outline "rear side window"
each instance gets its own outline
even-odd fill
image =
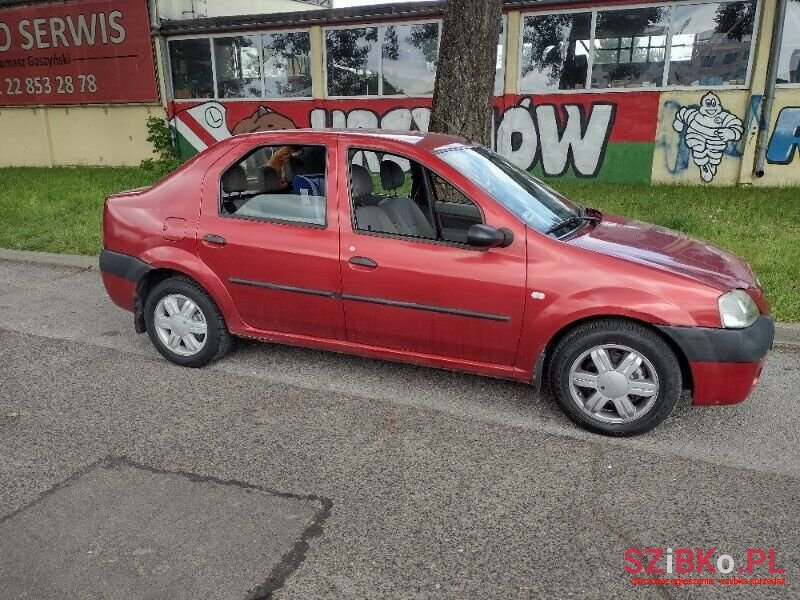
[[[220,183],[220,215],[226,216],[304,225],[324,226],[326,222],[326,176],[327,160],[325,147],[309,145],[272,145],[259,147],[251,151],[222,175]]]
[[[385,234],[466,245],[468,229],[474,225],[484,223],[479,207],[451,184],[417,162],[401,156],[351,148],[349,156],[350,187],[354,230],[367,233]]]

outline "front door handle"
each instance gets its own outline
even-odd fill
[[[222,236],[214,234],[206,234],[202,239],[203,242],[210,245],[223,246],[226,244],[226,240]]]
[[[349,263],[352,265],[363,267],[370,269],[374,269],[378,267],[378,264],[372,259],[360,256],[355,256],[349,259]]]

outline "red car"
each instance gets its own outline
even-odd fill
[[[433,134],[335,130],[290,130],[236,136],[211,147],[151,188],[116,194],[106,199],[100,265],[107,293],[116,304],[133,312],[136,332],[147,332],[160,354],[178,365],[198,368],[225,355],[234,335],[472,372],[533,383],[547,381],[556,399],[572,420],[595,431],[615,435],[639,434],[659,424],[670,412],[684,389],[691,390],[696,405],[734,404],[745,400],[756,383],[774,334],[768,303],[748,264],[728,253],[669,230],[579,206],[490,150],[456,137]]]

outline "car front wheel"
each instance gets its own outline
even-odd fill
[[[681,369],[674,352],[660,336],[646,327],[629,321],[608,319],[586,323],[569,332],[557,345],[552,354],[549,375],[550,386],[556,400],[572,420],[584,427],[603,434],[622,436],[644,433],[658,425],[669,415],[682,392]]]
[[[181,366],[197,368],[219,359],[229,350],[232,340],[219,309],[205,291],[192,281],[183,277],[173,277],[161,282],[148,294],[145,305],[145,317],[148,335],[156,349],[166,358],[172,362]]]

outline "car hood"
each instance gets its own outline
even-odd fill
[[[585,227],[580,233],[568,241],[572,245],[686,276],[724,291],[734,288],[755,287],[754,275],[746,262],[731,253],[675,231],[641,221],[629,220],[611,215],[603,214],[602,220],[596,224]]]

